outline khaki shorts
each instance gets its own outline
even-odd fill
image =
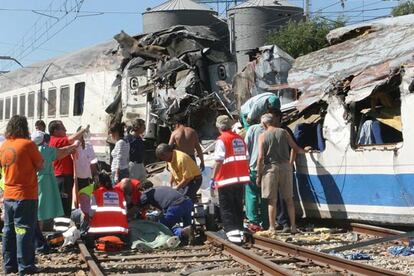
[[[277,196],[280,188],[281,195],[284,200],[291,198],[293,198],[293,176],[292,167],[289,162],[277,165],[273,164],[269,165],[265,165],[263,177],[261,182],[261,186],[262,198],[270,200],[277,200]]]

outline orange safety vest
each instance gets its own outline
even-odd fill
[[[140,181],[137,179],[133,179],[131,178],[130,180],[132,188],[131,202],[133,205],[137,205],[139,202],[141,195],[140,190],[139,192],[138,188],[140,184]],[[120,188],[121,183],[120,182],[116,184],[115,187],[116,188],[120,190],[121,190],[121,186]]]
[[[122,191],[116,188],[112,190],[108,190],[103,187],[99,187],[93,194],[96,202],[92,204],[91,209],[95,211],[91,221],[90,226],[88,233],[99,234],[103,233],[112,234],[128,234],[128,225],[127,216],[126,205]]]
[[[237,134],[231,131],[227,131],[222,133],[218,139],[224,142],[225,150],[225,158],[221,167],[215,178],[216,183],[216,187],[220,188],[224,186],[235,184],[250,183],[249,168],[246,146],[242,138]]]

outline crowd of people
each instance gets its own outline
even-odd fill
[[[4,227],[3,232],[3,252],[4,272],[25,274],[36,273],[35,252],[47,252],[49,248],[42,234],[45,223],[63,217],[76,223],[84,237],[94,240],[107,235],[116,235],[125,241],[128,233],[128,221],[132,219],[145,219],[146,210],[151,206],[162,211],[159,221],[171,229],[175,236],[185,239],[191,235],[191,215],[194,205],[198,201],[197,193],[202,183],[202,173],[205,168],[203,153],[197,132],[182,122],[177,123],[168,144],[158,144],[155,153],[157,158],[167,163],[167,168],[171,175],[168,186],[154,186],[147,178],[144,162],[145,148],[143,137],[146,122],[138,118],[127,129],[123,123],[112,123],[108,132],[114,145],[111,155],[111,172],[99,172],[97,159],[92,146],[84,137],[89,131],[89,126],[82,128],[72,135],[67,135],[65,125],[57,120],[49,122],[47,135],[45,123],[40,120],[36,122],[34,131],[30,134],[26,118],[18,115],[12,117],[8,123],[5,134],[6,139],[0,147],[0,165],[2,170]],[[227,238],[233,243],[241,244],[243,240],[245,212],[249,230],[254,232],[265,230],[273,232],[280,227],[285,232],[296,233],[295,214],[293,199],[293,176],[292,167],[295,155],[307,152],[296,144],[289,130],[281,125],[280,101],[274,94],[268,93],[255,100],[254,97],[242,106],[240,116],[243,127],[246,131],[244,137],[232,131],[235,121],[227,115],[217,116],[216,125],[219,133],[213,155],[214,163],[210,180],[211,189],[217,189],[223,229]]]
[[[140,197],[138,185],[147,178],[143,164],[144,146],[141,135],[145,130],[145,122],[137,119],[128,130],[128,134],[124,138],[124,125],[114,124],[108,130],[115,146],[112,155],[112,175],[98,171],[98,161],[92,146],[85,138],[90,128],[79,128],[77,132],[68,136],[63,121],[55,120],[50,122],[46,134],[46,124],[41,119],[35,123],[35,130],[30,134],[27,119],[23,116],[16,115],[11,118],[6,127],[5,138],[0,149],[0,154],[2,201],[2,216],[4,221],[3,236],[3,264],[5,273],[33,274],[37,271],[35,264],[35,252],[46,253],[49,247],[42,233],[45,223],[49,223],[54,219],[60,222],[71,219],[79,224],[85,234],[128,233],[126,210],[134,204],[136,210]],[[130,179],[130,174],[135,179]]]

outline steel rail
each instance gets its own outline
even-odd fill
[[[256,247],[267,249],[271,249],[282,255],[290,256],[302,260],[312,260],[314,263],[322,266],[327,265],[336,270],[365,275],[389,276],[406,275],[400,273],[364,264],[344,259],[331,255],[312,250],[295,245],[275,240],[254,235],[252,241]]]
[[[103,276],[105,275],[100,268],[88,250],[85,244],[80,240],[78,240],[77,243],[80,250],[80,253],[82,258],[85,262],[87,265],[89,269],[89,275],[96,276]]]
[[[365,224],[355,223],[351,223],[349,226],[349,230],[360,233],[377,236],[380,237],[386,237],[391,236],[404,234],[405,232],[392,229],[390,229],[382,227],[369,225]]]
[[[296,275],[291,271],[287,270],[264,258],[230,242],[222,238],[215,233],[210,231],[206,232],[207,240],[212,243],[221,247],[224,253],[230,255],[234,259],[240,263],[244,264],[262,275],[272,275],[270,276],[279,275]]]

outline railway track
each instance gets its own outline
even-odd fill
[[[98,252],[90,252],[81,241],[78,245],[83,259],[88,266],[91,275],[99,276],[104,275],[118,275],[122,274],[135,275],[231,275],[303,275],[318,274],[341,275],[345,274],[364,275],[405,275],[398,272],[358,262],[345,259],[293,244],[254,235],[244,247],[237,246],[223,239],[216,232],[206,232],[207,240],[205,246],[187,247],[152,254],[127,251],[114,254]],[[378,227],[361,224],[351,224],[349,230],[358,233],[379,237],[386,237],[403,234],[404,232]]]

